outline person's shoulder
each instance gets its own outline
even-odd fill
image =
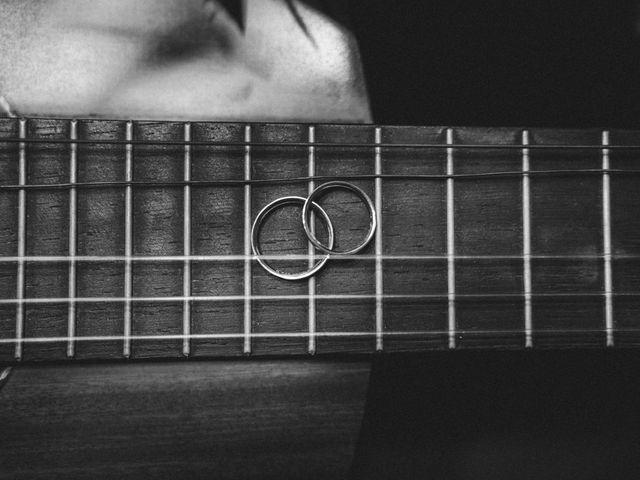
[[[17,0],[1,5],[0,26],[4,39],[0,59],[0,82],[5,96],[20,113],[162,118],[288,120],[368,121],[370,116],[364,80],[355,39],[340,15],[330,10],[332,2],[295,2],[288,0],[261,0],[206,2],[191,0],[130,1],[117,0],[86,2],[79,0],[60,0],[38,3]]]

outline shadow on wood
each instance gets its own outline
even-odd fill
[[[365,362],[307,361],[227,361],[120,364],[91,364],[17,367],[0,393],[1,452],[0,473],[1,478],[91,478],[95,479],[122,478],[343,478],[349,468],[362,417],[370,366]]]

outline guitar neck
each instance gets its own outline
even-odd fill
[[[640,132],[621,131],[337,125],[154,122],[51,119],[1,119],[0,124],[0,202],[4,225],[0,229],[0,361],[34,360],[205,357],[387,352],[474,348],[630,347],[640,342],[640,171],[636,161]],[[372,242],[358,254],[330,258],[324,268],[310,279],[294,282],[276,278],[261,268],[250,250],[250,227],[259,210],[280,196],[304,196],[329,179],[343,179],[363,189],[373,200],[379,225]],[[275,267],[289,271],[304,270],[323,253],[311,250],[301,226],[300,209],[291,205],[266,219],[260,237],[261,248]],[[337,247],[344,250],[360,243],[370,225],[365,207],[351,192],[337,190],[320,199],[333,225]]]

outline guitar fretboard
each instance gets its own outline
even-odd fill
[[[0,126],[0,352],[1,361],[308,354],[474,348],[519,348],[636,346],[640,339],[640,170],[637,164],[640,132],[616,131],[371,126],[367,125],[242,124],[48,119],[1,119]],[[379,225],[373,242],[360,254],[331,258],[322,271],[305,281],[289,282],[271,276],[258,265],[250,249],[250,227],[259,210],[274,199],[290,195],[306,197],[312,189],[330,179],[344,179],[365,190],[374,201]],[[266,221],[259,241],[270,263],[284,270],[303,271],[322,255],[310,247],[302,230],[299,207],[280,209]],[[360,200],[347,191],[334,191],[322,199],[341,249],[358,245],[368,229],[368,214]]]

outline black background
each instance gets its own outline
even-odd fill
[[[571,479],[640,478],[640,354],[628,351],[534,352],[447,352],[410,356],[384,356],[375,360],[364,422],[352,474],[354,478],[503,479]],[[376,123],[472,126],[640,128],[640,42],[636,32],[637,6],[634,1],[571,2],[542,0],[522,1],[411,1],[351,0],[353,26],[360,43]]]
[[[640,42],[635,30],[638,9],[635,1],[623,0],[608,1],[514,0],[510,1],[410,0],[398,1],[350,0],[351,16],[364,61],[375,121],[380,123],[481,126],[493,125],[514,126],[594,126],[601,127],[636,126],[640,117]]]

